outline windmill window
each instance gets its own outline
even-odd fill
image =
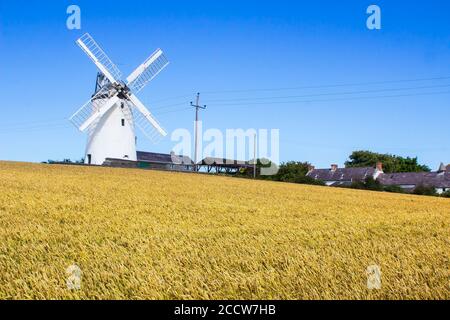
[[[121,119],[121,125],[124,126],[125,126],[125,119]]]

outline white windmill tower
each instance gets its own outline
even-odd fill
[[[130,75],[125,82],[120,79],[121,73],[90,35],[86,33],[76,42],[95,64],[100,71],[97,78],[96,92],[89,101],[78,110],[69,120],[82,132],[88,131],[88,140],[86,150],[85,163],[89,164],[102,165],[106,158],[112,158],[136,161],[136,144],[135,127],[139,128],[150,140],[154,141],[167,134],[153,117],[150,112],[134,94],[141,90],[158,74],[168,65],[168,61],[161,50],[157,50],[134,71]]]

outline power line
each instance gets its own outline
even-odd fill
[[[9,129],[2,131],[0,131],[0,134],[10,134],[23,133],[41,131],[47,131],[63,129],[73,127],[69,124],[58,124],[60,125],[56,125],[48,126],[50,125],[42,126],[38,126],[25,128]]]
[[[334,145],[313,143],[306,141],[296,141],[283,139],[279,139],[281,143],[285,143],[301,147],[306,147],[310,149],[321,149],[325,150],[332,149],[336,149],[340,150],[345,149],[364,149],[365,147],[358,146],[352,145],[353,146],[348,145],[344,145],[338,144],[340,145],[332,144]],[[450,150],[450,148],[441,146],[437,147],[407,147],[385,146],[377,146],[376,149],[397,150],[417,150],[430,151]]]
[[[183,103],[178,103],[174,104],[161,106],[153,108],[150,109],[154,110],[158,110],[170,108],[176,106],[186,105],[186,102],[181,102]]]
[[[188,98],[192,96],[190,94],[188,95],[183,95],[172,97],[170,97],[159,99],[152,102],[157,103],[167,101],[178,99],[184,98]]]
[[[380,92],[387,92],[413,90],[439,88],[450,87],[450,85],[435,85],[431,86],[423,86],[399,88],[352,91],[336,92],[330,92],[302,95],[246,98],[222,99],[211,100],[217,102],[240,101],[245,103],[230,103],[220,104],[220,106],[241,106],[260,105],[306,103],[319,102],[342,101],[404,97],[422,96],[431,95],[441,95],[450,94],[450,91],[432,92],[404,94],[375,96],[340,98],[326,99],[315,99],[288,101],[264,101],[262,100],[283,99],[288,99],[325,96],[362,94]],[[450,77],[431,77],[427,78],[382,81],[352,83],[306,86],[302,86],[282,88],[251,89],[243,90],[231,90],[213,91],[205,92],[209,94],[219,93],[238,92],[278,91],[286,90],[324,88],[352,86],[358,86],[399,83],[406,82],[434,81],[439,80],[448,80]],[[16,123],[2,125],[2,129],[10,131],[40,129],[50,128],[62,125],[67,126],[63,123],[68,119],[56,119],[45,121],[36,121]],[[163,110],[168,109],[170,111],[156,113],[162,115],[192,109],[190,108],[179,108],[170,110],[173,107],[184,105],[187,102],[181,102],[152,108],[152,110]],[[182,95],[174,97],[161,99],[156,101],[164,101],[188,97],[188,95]],[[247,102],[245,101],[254,101],[255,102]]]
[[[164,112],[155,113],[156,116],[160,116],[163,115],[177,112],[187,110],[192,110],[192,107],[184,107],[186,108],[181,108],[168,111]]]
[[[65,119],[61,118],[61,119],[50,120],[32,121],[24,122],[10,123],[2,124],[1,129],[6,129],[16,127],[20,127],[24,126],[25,127],[29,126],[42,125],[46,125],[59,124],[69,120]]]
[[[348,95],[361,94],[382,92],[386,92],[403,91],[423,89],[444,88],[450,87],[450,84],[446,85],[423,86],[411,87],[397,88],[387,89],[365,90],[355,91],[333,92],[302,95],[281,96],[265,97],[243,98],[225,99],[221,99],[209,100],[214,102],[243,101],[260,100],[283,99],[295,98],[312,97],[328,96],[341,95]],[[185,102],[179,103],[162,106],[156,107],[151,110],[156,110],[169,109],[173,107],[180,106],[185,104]]]
[[[336,87],[357,86],[376,85],[409,82],[434,81],[439,80],[449,80],[450,76],[442,76],[444,77],[422,78],[414,79],[392,80],[382,81],[364,82],[346,83],[336,84],[318,85],[306,86],[302,86],[275,88],[251,89],[220,90],[214,91],[206,91],[202,93],[206,94],[231,93],[248,92],[276,91],[278,91],[304,89],[331,88]]]
[[[301,86],[272,88],[252,89],[221,90],[203,92],[204,94],[235,93],[256,92],[279,91],[289,90],[306,89],[334,88],[337,87],[360,86],[375,85],[387,84],[402,83],[407,83],[416,82],[427,81],[450,80],[450,76],[443,76],[439,77],[419,78],[413,79],[391,80],[382,81],[364,82],[342,83],[321,85]],[[171,100],[182,99],[187,98],[191,96],[190,94],[185,94],[172,97],[168,97],[152,101],[151,105],[152,104]],[[186,101],[182,102],[159,106],[151,109],[156,110],[168,108],[175,106],[183,105]],[[267,99],[265,98],[254,98],[257,99]],[[405,90],[409,90],[406,87]],[[252,100],[249,97],[248,100]]]
[[[240,103],[218,104],[217,106],[223,107],[232,106],[239,106],[243,107],[253,105],[263,105],[284,104],[305,103],[324,102],[343,101],[379,99],[387,98],[408,97],[418,96],[437,95],[441,95],[450,94],[450,91],[445,91],[441,92],[432,92],[409,94],[387,95],[376,96],[344,98],[324,99],[299,100],[293,101],[280,101],[258,102]],[[168,111],[155,113],[158,116],[187,110],[191,110],[191,108],[179,108]],[[180,103],[176,105],[181,105]]]
[[[209,101],[216,102],[239,101],[259,100],[280,99],[296,98],[311,97],[325,96],[340,95],[346,95],[361,94],[381,92],[405,91],[410,90],[426,89],[441,88],[445,88],[450,87],[450,83],[446,85],[425,86],[413,87],[400,88],[384,89],[368,90],[356,91],[336,92],[326,93],[320,93],[303,95],[287,96],[261,97],[249,98],[222,99],[211,100]]]
[[[240,103],[220,104],[216,106],[239,106],[243,107],[253,105],[264,105],[283,104],[306,103],[320,102],[343,101],[361,100],[370,99],[394,98],[399,97],[425,96],[428,95],[441,95],[450,94],[450,91],[445,91],[441,92],[434,92],[411,94],[407,94],[389,95],[379,96],[359,97],[347,98],[325,99],[319,99],[288,101],[281,101],[259,102]]]

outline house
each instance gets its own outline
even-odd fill
[[[187,156],[183,156],[172,154],[167,154],[147,152],[137,151],[137,161],[125,160],[121,159],[107,158],[103,164],[105,166],[115,167],[130,168],[153,169],[163,170],[178,171],[193,171],[193,161]]]
[[[450,175],[449,166],[445,167],[442,163],[437,172],[419,172],[399,173],[385,174],[381,175],[378,179],[382,185],[389,186],[396,186],[401,187],[404,191],[408,192],[412,192],[417,186],[434,187],[437,193],[441,194],[445,192],[450,191]]]
[[[138,167],[143,168],[155,169],[177,171],[192,171],[194,163],[189,156],[176,155],[173,153],[167,154],[148,152],[137,151],[137,157]]]
[[[316,169],[312,166],[306,176],[322,181],[328,186],[343,187],[350,186],[355,182],[361,182],[365,181],[367,177],[371,177],[378,181],[384,186],[396,186],[401,188],[406,192],[413,192],[419,186],[434,187],[437,193],[441,194],[450,190],[450,165],[441,164],[439,168],[436,172],[418,172],[396,173],[384,173],[382,163],[378,163],[375,168],[368,167],[360,168],[340,168],[336,165],[332,165],[330,169]]]
[[[344,187],[347,186],[351,186],[355,182],[364,182],[368,176],[377,179],[381,173],[383,175],[383,168],[382,163],[378,163],[376,167],[364,167],[360,168],[356,167],[348,168],[339,168],[338,165],[334,164],[328,169],[315,169],[314,167],[310,167],[310,169],[307,174],[307,176],[317,180],[321,180],[328,186],[340,186]]]

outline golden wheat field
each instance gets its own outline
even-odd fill
[[[379,193],[201,175],[138,170],[0,162],[0,299],[450,299],[450,199]],[[381,289],[368,290],[366,268],[374,264],[381,267]],[[82,272],[79,290],[69,290],[67,267],[77,264]]]

